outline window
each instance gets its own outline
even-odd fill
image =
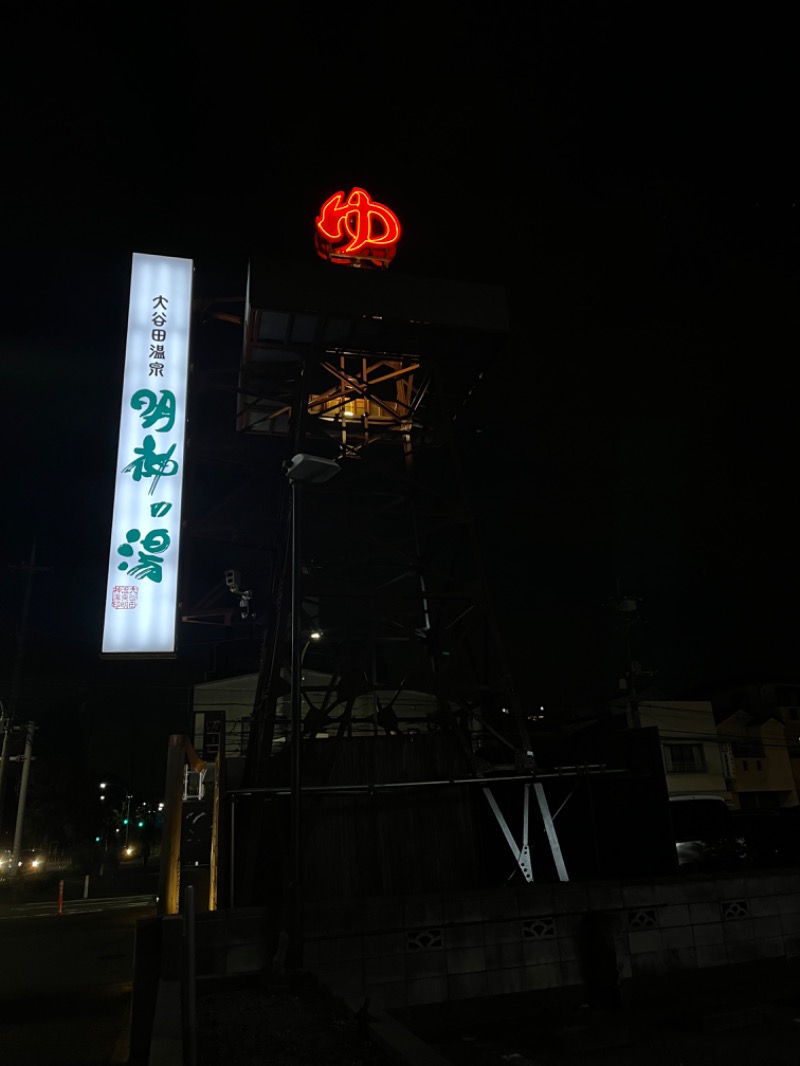
[[[734,756],[742,758],[750,757],[757,758],[764,756],[764,749],[763,742],[757,739],[745,739],[741,739],[733,740],[731,747]]]
[[[665,765],[667,773],[691,773],[706,772],[706,766],[702,744],[694,744],[682,743],[680,744],[664,744]]]

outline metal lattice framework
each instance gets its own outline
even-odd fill
[[[264,543],[270,562],[267,586],[253,590],[253,602],[268,603],[243,778],[239,789],[249,796],[286,794],[288,750],[297,758],[291,723],[297,720],[303,737],[335,739],[303,757],[302,792],[365,789],[365,763],[354,745],[336,747],[349,739],[427,734],[415,750],[379,743],[372,750],[376,787],[484,781],[487,803],[527,880],[531,875],[527,836],[517,845],[491,790],[493,779],[524,787],[525,812],[536,770],[528,734],[528,715],[515,692],[485,584],[468,488],[459,462],[458,421],[480,398],[480,379],[503,354],[508,330],[501,289],[334,268],[252,262],[244,311],[244,344],[237,388],[239,437],[263,452],[265,476],[230,488],[239,510],[255,499],[249,541]],[[337,461],[341,472],[329,483],[304,487],[301,508],[280,466],[299,453]],[[543,787],[533,789],[559,876],[567,878]],[[250,883],[261,836],[261,807],[255,803],[245,879]],[[303,632],[299,720],[290,678],[297,667],[290,637]],[[298,576],[292,502],[301,534],[297,619],[292,619],[292,578]],[[211,594],[184,615],[187,620],[214,619],[218,606]],[[210,537],[215,532],[212,514],[204,523]],[[436,766],[422,752],[440,752]],[[333,778],[330,757],[340,762]]]
[[[457,311],[468,323],[422,324],[409,308],[419,293],[404,280],[405,317],[375,313],[375,291],[348,292],[344,305],[361,303],[360,313],[344,317],[339,307],[311,312],[301,301],[314,299],[299,285],[287,304],[285,289],[268,291],[260,306],[249,303],[240,391],[239,428],[288,443],[287,455],[301,450],[337,459],[342,473],[334,482],[307,492],[303,520],[303,628],[321,627],[325,639],[308,647],[304,662],[304,734],[346,736],[434,730],[455,731],[472,766],[477,736],[492,734],[523,758],[529,749],[524,714],[516,699],[486,592],[455,440],[455,417],[504,342],[504,330],[469,320],[476,304],[470,286],[458,293]],[[285,695],[289,557],[287,506],[285,549],[273,584],[274,622],[266,636],[256,699],[248,776],[253,783],[269,780],[269,757],[288,729],[280,705]],[[453,290],[448,293],[452,318]]]

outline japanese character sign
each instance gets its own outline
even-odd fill
[[[175,654],[176,609],[191,302],[192,260],[137,254],[133,256],[129,317],[117,463],[102,654],[120,656],[158,656]]]
[[[324,203],[316,220],[315,240],[318,254],[331,262],[359,267],[386,268],[394,257],[401,230],[398,218],[388,207],[372,200],[365,190],[355,186],[345,200],[344,191],[337,191]]]

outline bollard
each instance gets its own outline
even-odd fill
[[[89,875],[87,874],[84,878],[84,884],[83,899],[87,899],[89,892]]]
[[[57,914],[62,916],[63,912],[64,881],[64,879],[59,880],[58,893],[58,901]]]

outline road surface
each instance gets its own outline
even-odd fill
[[[0,906],[0,1061],[31,1066],[97,1066],[126,1061],[136,922],[155,913],[154,895],[66,901],[59,915],[57,900]]]

